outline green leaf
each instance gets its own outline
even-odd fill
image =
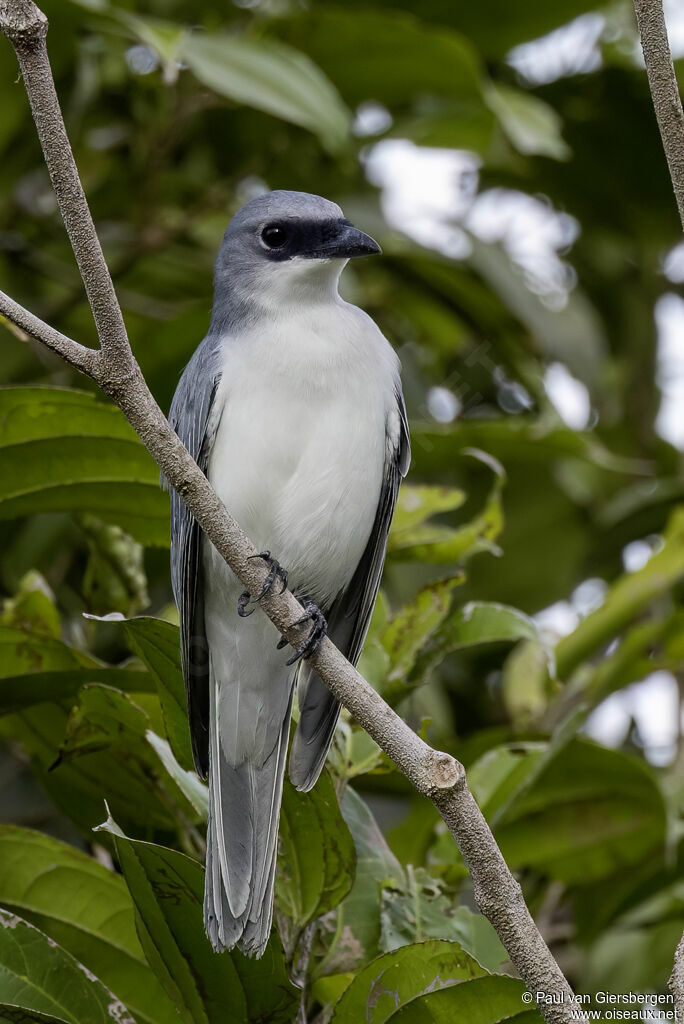
[[[323,975],[343,972],[354,969],[380,952],[380,886],[390,879],[404,879],[403,868],[388,846],[368,806],[351,787],[347,785],[341,803],[342,814],[353,837],[356,853],[356,875],[350,892],[333,914],[329,915],[320,922],[320,928],[328,934],[328,951],[317,973]]]
[[[682,909],[684,902],[684,882],[681,878],[681,864],[679,870],[680,877],[671,884],[659,889],[625,913],[619,915],[613,926],[601,931],[596,940],[586,950],[586,973],[589,991],[652,991],[654,978],[668,979],[672,969],[672,950],[676,948],[681,937]],[[581,898],[594,907],[596,894],[590,890],[588,894],[581,894]]]
[[[540,743],[490,752],[468,772],[475,792],[488,818],[494,817],[495,836],[512,871],[531,866],[562,882],[583,884],[608,876],[621,869],[642,863],[646,857],[665,847],[667,814],[662,792],[648,767],[635,757],[576,738],[554,750]]]
[[[119,750],[114,746],[55,765],[60,753],[60,745],[67,731],[68,711],[58,704],[45,703],[2,720],[3,734],[21,742],[31,757],[34,770],[42,786],[60,810],[87,835],[102,815],[102,800],[106,797],[126,827],[184,831],[184,822],[179,817],[179,809],[193,821],[201,817],[174,786],[157,756],[145,741],[140,745],[139,754],[150,758],[151,764],[131,755],[125,745]],[[160,779],[169,791],[165,795],[160,786]]]
[[[583,433],[559,426],[555,420],[520,416],[488,419],[476,418],[463,420],[447,426],[437,426],[430,424],[412,423],[411,432],[415,439],[420,471],[424,473],[442,473],[444,466],[453,463],[454,451],[463,451],[467,447],[486,450],[503,463],[515,462],[530,465],[535,472],[542,466],[555,459],[576,458],[600,470],[618,474],[643,474],[649,471],[648,462],[615,454],[590,432]],[[586,353],[579,353],[578,360],[584,359],[585,367],[588,360]],[[548,317],[556,315],[547,310]]]
[[[141,785],[156,794],[158,784],[171,800],[172,816],[195,823],[199,820],[206,820],[207,808],[207,789],[193,772],[187,772],[177,764],[169,746],[150,729],[151,722],[148,714],[127,695],[116,689],[98,684],[91,684],[83,687],[79,693],[78,702],[71,711],[67,724],[66,737],[60,748],[58,760],[53,767],[58,767],[69,760],[103,751],[111,751],[113,757],[138,778]],[[103,796],[109,797],[106,789]]]
[[[324,146],[334,152],[344,149],[348,141],[350,116],[335,88],[315,63],[294,48],[269,39],[206,32],[187,35],[179,43],[179,55],[202,83],[235,102],[246,104],[308,129],[318,135]]]
[[[100,684],[87,684],[79,690],[78,701],[70,713],[66,735],[60,749],[59,764],[75,757],[83,756],[113,747],[126,752],[126,757],[135,755],[149,723],[148,717],[144,710],[120,690]]]
[[[469,767],[468,774],[469,786],[481,809],[489,821],[495,821],[500,818],[522,789],[530,784],[551,756],[549,745],[541,742],[523,742],[491,748]]]
[[[155,683],[161,704],[165,730],[175,758],[184,769],[190,770],[194,769],[186,707],[185,689],[180,662],[180,639],[178,626],[159,618],[143,616],[128,619],[118,615],[104,617],[100,620],[117,629],[123,629],[129,647],[146,665]]]
[[[403,865],[412,864],[418,865],[425,863],[428,849],[434,838],[436,825],[443,820],[432,803],[416,793],[412,797],[407,811],[401,821],[388,830],[387,839],[391,848]]]
[[[594,707],[610,694],[630,683],[642,680],[655,671],[664,670],[679,673],[683,667],[684,655],[682,640],[684,636],[684,610],[676,609],[673,614],[662,618],[651,618],[641,621],[623,633],[615,650],[591,667],[585,665],[574,675],[572,685],[564,687],[559,693],[545,720],[551,718],[554,722],[563,719],[573,707],[581,706],[585,717],[589,715]]]
[[[320,7],[275,26],[280,33],[286,33],[288,40],[306,51],[327,73],[345,98],[353,105],[369,99],[377,99],[391,108],[410,104],[417,96],[436,95],[482,107],[479,56],[465,37],[443,26],[436,28],[426,25],[413,14],[368,8],[351,10],[341,5],[337,7]]]
[[[434,878],[423,868],[408,865],[404,878],[383,887],[381,897],[381,948],[388,951],[430,939],[442,939],[456,942],[486,970],[496,970],[509,958],[492,926],[482,915],[473,913],[469,908],[458,906],[452,897],[445,892],[440,881]]]
[[[290,982],[277,937],[273,935],[263,957],[259,960],[249,959],[236,951],[215,954],[205,934],[203,922],[204,871],[196,861],[174,850],[127,838],[110,817],[100,827],[113,835],[120,864],[137,912],[138,932],[148,960],[177,1007],[183,1020],[191,1024],[255,1024],[264,1020],[277,1024],[290,1024],[298,1001],[298,994]]]
[[[506,660],[503,670],[502,689],[504,703],[513,722],[525,724],[540,718],[547,705],[550,693],[549,666],[550,659],[549,652],[539,640],[529,639],[522,641],[514,647]]]
[[[0,973],[2,977],[2,997],[6,1002],[42,1012],[72,1024],[112,1024],[113,1019],[119,1024],[136,1024],[126,1007],[86,968],[53,941],[25,920],[5,910],[0,909]]]
[[[54,596],[49,585],[42,575],[35,571],[30,571],[20,580],[18,588],[13,597],[4,600],[0,620],[0,625],[17,628],[23,631],[40,634],[60,640],[61,632],[61,621],[59,612],[54,602]]]
[[[153,749],[173,782],[184,796],[192,805],[196,813],[202,821],[206,821],[208,813],[208,787],[197,775],[193,769],[185,770],[177,761],[169,744],[151,730],[147,730],[145,736],[148,743]]]
[[[400,1008],[426,991],[437,990],[485,975],[486,971],[455,942],[431,940],[402,947],[375,959],[358,973],[335,1006],[332,1020],[333,1024],[357,1024],[361,1021],[371,1024],[384,1024],[393,1017]]]
[[[353,839],[340,810],[331,777],[324,771],[315,788],[307,793],[298,793],[287,780],[284,786],[280,828],[279,867],[276,883],[276,892],[279,905],[292,920],[296,930],[335,907],[348,893],[354,881],[356,859]]]
[[[90,515],[79,514],[77,520],[88,541],[90,553],[83,581],[83,591],[88,607],[97,612],[109,613],[113,607],[131,615],[150,604],[144,565],[144,549],[118,526],[104,522]]]
[[[399,114],[387,134],[391,138],[410,139],[421,147],[471,150],[485,157],[490,155],[497,122],[493,112],[484,105],[479,98],[469,100],[432,97],[429,103],[418,106],[417,111],[406,116]],[[450,344],[455,343],[454,331],[458,330],[456,318],[440,312],[435,304],[431,304],[425,297],[414,294],[403,301],[397,294],[396,305],[408,305],[412,328],[425,330],[432,348],[441,344],[432,332],[435,328],[444,332],[442,336]]]
[[[483,508],[471,521],[457,528],[453,528],[439,524],[426,524],[424,520],[406,523],[395,536],[390,533],[388,550],[396,560],[406,560],[426,562],[433,564],[447,564],[461,561],[483,551],[495,554],[501,553],[494,543],[503,528],[503,515],[501,497],[505,479],[503,467],[494,458],[479,450],[470,448],[463,450],[463,454],[472,456],[484,463],[494,472],[495,481]],[[446,510],[438,507],[428,514]],[[452,492],[455,496],[461,492]]]
[[[434,486],[403,484],[399,491],[390,534],[390,546],[402,547],[402,533],[411,531],[434,515],[455,510],[461,507],[467,498],[461,489]]]
[[[0,1021],[4,1024],[65,1024],[64,1018],[60,1018],[23,1007],[14,1005],[0,1003]]]
[[[359,775],[377,771],[384,773],[387,769],[387,759],[375,741],[363,730],[354,726],[342,717],[338,723],[333,746],[331,752],[334,777],[349,780]]]
[[[521,981],[501,976],[487,976],[429,993],[409,1003],[388,1019],[394,1024],[504,1024],[507,1020],[519,1024],[542,1024],[543,1020],[538,1011],[529,1009],[529,1003],[522,1002],[527,990]]]
[[[484,550],[496,554],[498,550],[493,543],[503,526],[499,493],[487,502],[484,510],[470,522],[456,529],[440,524],[422,524],[411,529],[406,529],[393,539],[391,535],[388,550],[395,561],[413,561],[439,565],[459,562]]]
[[[146,664],[155,681],[161,703],[167,737],[176,758],[183,768],[192,769],[193,765],[183,677],[180,664],[180,643],[178,627],[160,619],[148,617],[139,617],[123,621],[123,626],[130,647]]]
[[[76,510],[90,513],[119,526],[142,544],[168,546],[168,499],[160,489],[157,467],[119,410],[96,400],[92,395],[83,392],[51,387],[1,387],[0,392],[0,451],[4,471],[0,480],[0,520],[39,513]]]
[[[395,615],[381,636],[381,642],[389,657],[389,672],[388,677],[389,681],[403,680],[409,673],[414,664],[417,653],[428,641],[437,628],[444,622],[449,613],[453,590],[464,578],[459,575],[429,584],[422,588],[411,603],[405,606]]]
[[[9,911],[19,914],[44,932],[92,972],[126,1004],[139,1022],[147,1021],[151,1024],[173,1024],[178,1018],[174,1008],[145,960],[135,929],[133,905],[122,877],[74,848],[40,833],[10,825],[0,826],[0,903]],[[5,1015],[8,1020],[20,1019]]]
[[[549,157],[558,160],[569,160],[571,152],[561,135],[561,120],[555,110],[534,95],[505,85],[489,83],[485,90],[485,96],[488,104],[497,117],[510,142],[522,155],[536,155]]]
[[[522,638],[537,639],[537,627],[532,619],[517,609],[491,602],[474,602],[467,604],[446,621],[440,635],[439,641],[446,644],[450,650],[484,643],[515,642]]]
[[[390,619],[390,608],[384,590],[380,589],[372,615],[370,624],[359,662],[359,671],[374,687],[381,689],[389,667],[389,658],[381,643],[381,636]]]
[[[515,643],[522,639],[537,639],[538,633],[536,625],[532,619],[517,609],[491,602],[477,602],[473,601],[458,609],[441,623],[429,639],[422,651],[418,653],[411,675],[411,682],[423,682],[431,670],[447,656],[457,650],[478,645],[496,643]]]
[[[452,25],[474,42],[477,47],[490,59],[503,60],[509,49],[518,43],[523,43],[549,32],[585,12],[595,8],[595,0],[557,0],[552,6],[543,0],[528,0],[524,7],[516,11],[507,0],[484,0],[474,5],[455,5],[449,0],[432,0],[431,4],[420,7],[421,18],[426,22],[442,28]],[[376,0],[375,7],[381,10],[388,8],[413,11],[415,7],[414,0]],[[362,0],[353,0],[347,5],[351,15],[367,6]]]
[[[53,637],[9,627],[0,627],[0,713],[6,713],[47,701],[57,701],[75,694],[84,683],[101,682],[132,692],[150,691],[154,684],[148,673],[134,669],[108,666]]]
[[[566,680],[578,665],[600,647],[605,646],[641,612],[663,593],[667,593],[684,575],[684,506],[678,506],[671,515],[665,531],[663,548],[651,557],[644,567],[636,572],[624,574],[613,584],[599,608],[584,618],[573,632],[558,642],[556,649],[559,678]]]

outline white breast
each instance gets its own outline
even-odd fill
[[[215,407],[220,419],[208,466],[208,477],[221,498],[259,550],[268,549],[290,573],[290,586],[325,607],[352,577],[367,542],[378,505],[383,473],[387,416],[392,412],[398,363],[392,349],[371,320],[357,308],[338,300],[313,309],[298,311],[265,327],[263,323],[237,338],[226,338],[223,372]]]

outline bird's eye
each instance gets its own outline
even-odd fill
[[[268,225],[262,230],[261,237],[266,246],[272,249],[281,248],[287,241],[288,237],[288,233],[282,226],[276,225]]]

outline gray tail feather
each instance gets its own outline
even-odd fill
[[[273,909],[273,895],[277,855],[277,837],[289,730],[291,699],[275,748],[261,767],[245,762],[235,767],[229,763],[212,734],[210,738],[209,779],[210,789],[204,905],[205,929],[214,949],[219,952],[236,946],[249,956],[261,957],[270,937]]]
[[[298,703],[300,708],[300,716],[291,749],[289,765],[290,780],[299,791],[307,792],[314,786],[323,768],[334,734],[340,711],[340,705],[319,677],[304,665],[300,671]]]

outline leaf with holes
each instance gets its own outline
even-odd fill
[[[69,845],[37,832],[15,826],[0,826],[0,902],[6,910],[19,914],[40,929],[92,972],[128,1006],[139,1024],[171,1024],[178,1019],[175,1010],[147,963],[135,930],[134,907],[122,877]]]
[[[331,1024],[357,1024],[362,1020],[369,1024],[386,1024],[402,1006],[426,992],[452,986],[479,977],[485,976],[487,972],[455,942],[432,940],[404,946],[375,959],[358,973],[335,1006]]]
[[[103,984],[98,978],[54,941],[25,920],[5,910],[0,909],[0,972],[2,976],[2,998],[8,1003],[47,1014],[73,1024],[137,1024],[133,1017],[124,1005]]]

